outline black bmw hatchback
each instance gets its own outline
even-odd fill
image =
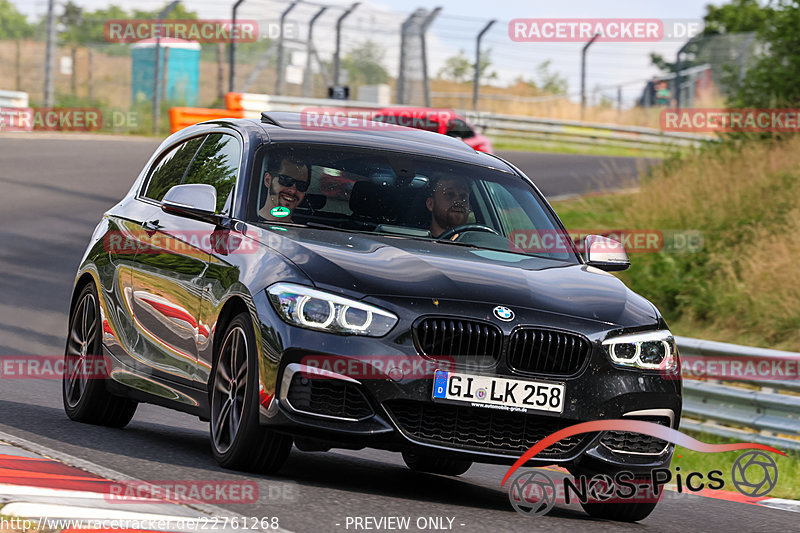
[[[71,300],[63,396],[67,416],[76,421],[120,427],[129,423],[140,401],[192,413],[209,422],[213,455],[225,467],[262,472],[279,470],[294,443],[301,450],[372,447],[402,452],[406,465],[415,470],[450,475],[463,474],[473,462],[509,464],[545,436],[580,421],[614,418],[645,420],[677,428],[681,409],[681,384],[671,373],[679,361],[674,339],[656,308],[607,272],[628,267],[627,254],[614,241],[590,235],[582,253],[567,236],[559,219],[530,179],[501,158],[472,150],[458,139],[407,128],[335,128],[311,126],[295,113],[265,113],[260,120],[207,121],[167,137],[144,167],[129,192],[98,223],[78,270]],[[549,447],[527,466],[562,465],[574,472],[599,473],[668,467],[673,446],[646,436],[608,432],[573,436]],[[630,503],[618,517],[646,517],[654,504]]]

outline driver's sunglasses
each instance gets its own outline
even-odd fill
[[[276,174],[277,177],[280,184],[285,187],[291,187],[293,184],[299,192],[306,192],[309,187],[309,181],[302,180],[298,180],[290,176],[283,174]]]

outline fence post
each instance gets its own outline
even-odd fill
[[[157,134],[159,129],[160,105],[160,46],[161,24],[163,19],[179,4],[179,0],[175,0],[167,6],[159,13],[157,23],[158,29],[154,49],[154,74],[153,97],[153,109],[152,113],[153,125],[152,130],[153,134]]]
[[[405,77],[405,71],[407,58],[406,53],[406,47],[408,30],[415,16],[415,13],[411,13],[401,25],[401,35],[400,54],[399,69],[397,81],[397,104],[404,104],[405,92],[404,93]]]
[[[436,7],[423,21],[420,34],[422,67],[423,73],[423,87],[425,103],[426,107],[431,107],[431,100],[428,73],[428,68],[426,48],[426,42],[425,35],[429,27],[441,11],[443,7]]]
[[[306,52],[306,61],[303,85],[303,97],[311,97],[311,64],[312,54],[314,50],[313,39],[313,27],[318,18],[327,10],[328,6],[322,6],[319,10],[312,18],[309,23]]]
[[[344,20],[349,15],[357,8],[360,3],[356,2],[349,7],[337,20],[336,29],[336,44],[334,60],[334,68],[333,85],[339,85],[340,73],[340,62],[341,40],[341,27]]]
[[[288,15],[300,1],[298,0],[294,0],[282,13],[280,19],[280,26],[277,47],[276,79],[275,91],[277,95],[282,95],[283,89],[284,74],[283,69],[283,57],[284,53],[283,40],[284,28],[285,20]]]
[[[584,120],[586,104],[585,83],[586,59],[586,54],[588,49],[593,42],[599,37],[599,33],[596,33],[586,44],[582,49],[581,58],[581,120]]]
[[[235,61],[235,32],[231,30],[231,37],[229,45],[229,92],[234,92]],[[232,8],[232,29],[236,27],[237,10],[244,0],[237,0]]]
[[[88,50],[88,100],[91,102],[93,99],[93,50],[90,46],[87,50]]]
[[[221,42],[217,44],[216,52],[217,66],[217,97],[220,101],[224,99],[224,67],[223,63],[224,51],[224,46]]]
[[[21,43],[19,38],[15,40],[15,70],[16,74],[15,78],[15,86],[17,91],[21,91]]]
[[[55,0],[48,0],[47,27],[47,35],[45,65],[44,96],[44,103],[45,107],[53,107],[54,103],[53,72],[54,68],[55,44],[56,30],[54,16]]]
[[[476,55],[474,72],[473,95],[473,99],[472,104],[473,110],[477,110],[478,106],[479,97],[480,67],[481,51],[480,49],[481,41],[484,35],[496,21],[493,19],[488,22],[478,34],[476,40]]]

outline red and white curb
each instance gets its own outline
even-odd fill
[[[234,527],[225,527],[226,519],[237,518],[233,512],[208,504],[183,504],[156,498],[128,498],[121,504],[108,497],[108,485],[121,482],[143,482],[132,477],[0,431],[0,515],[12,519],[26,519],[26,524],[39,530],[92,533],[135,531],[197,533],[214,525],[214,531],[242,533]],[[286,529],[269,529],[287,533]]]

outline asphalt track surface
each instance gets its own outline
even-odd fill
[[[417,519],[429,517],[453,518],[452,530],[466,532],[547,530],[551,532],[596,531],[796,531],[798,514],[691,495],[670,494],[649,518],[635,525],[592,520],[576,506],[557,506],[548,516],[531,518],[514,512],[500,483],[507,467],[476,464],[460,478],[415,473],[405,468],[399,454],[372,450],[307,453],[294,449],[281,474],[267,477],[221,470],[214,462],[208,442],[208,424],[188,415],[141,404],[132,423],[124,431],[72,423],[66,418],[61,405],[59,380],[0,380],[0,430],[142,480],[255,480],[259,486],[260,502],[247,505],[218,505],[242,517],[279,517],[281,527],[294,531],[355,531],[345,528],[348,517],[409,516],[414,532]],[[84,140],[0,138],[0,355],[63,355],[69,296],[73,277],[90,233],[103,212],[124,194],[156,144],[153,140]],[[607,158],[504,153],[533,176],[548,195],[563,195],[598,188],[590,173],[608,163]],[[635,168],[636,161],[612,160],[612,164]],[[586,179],[575,186],[567,185],[584,171]]]

